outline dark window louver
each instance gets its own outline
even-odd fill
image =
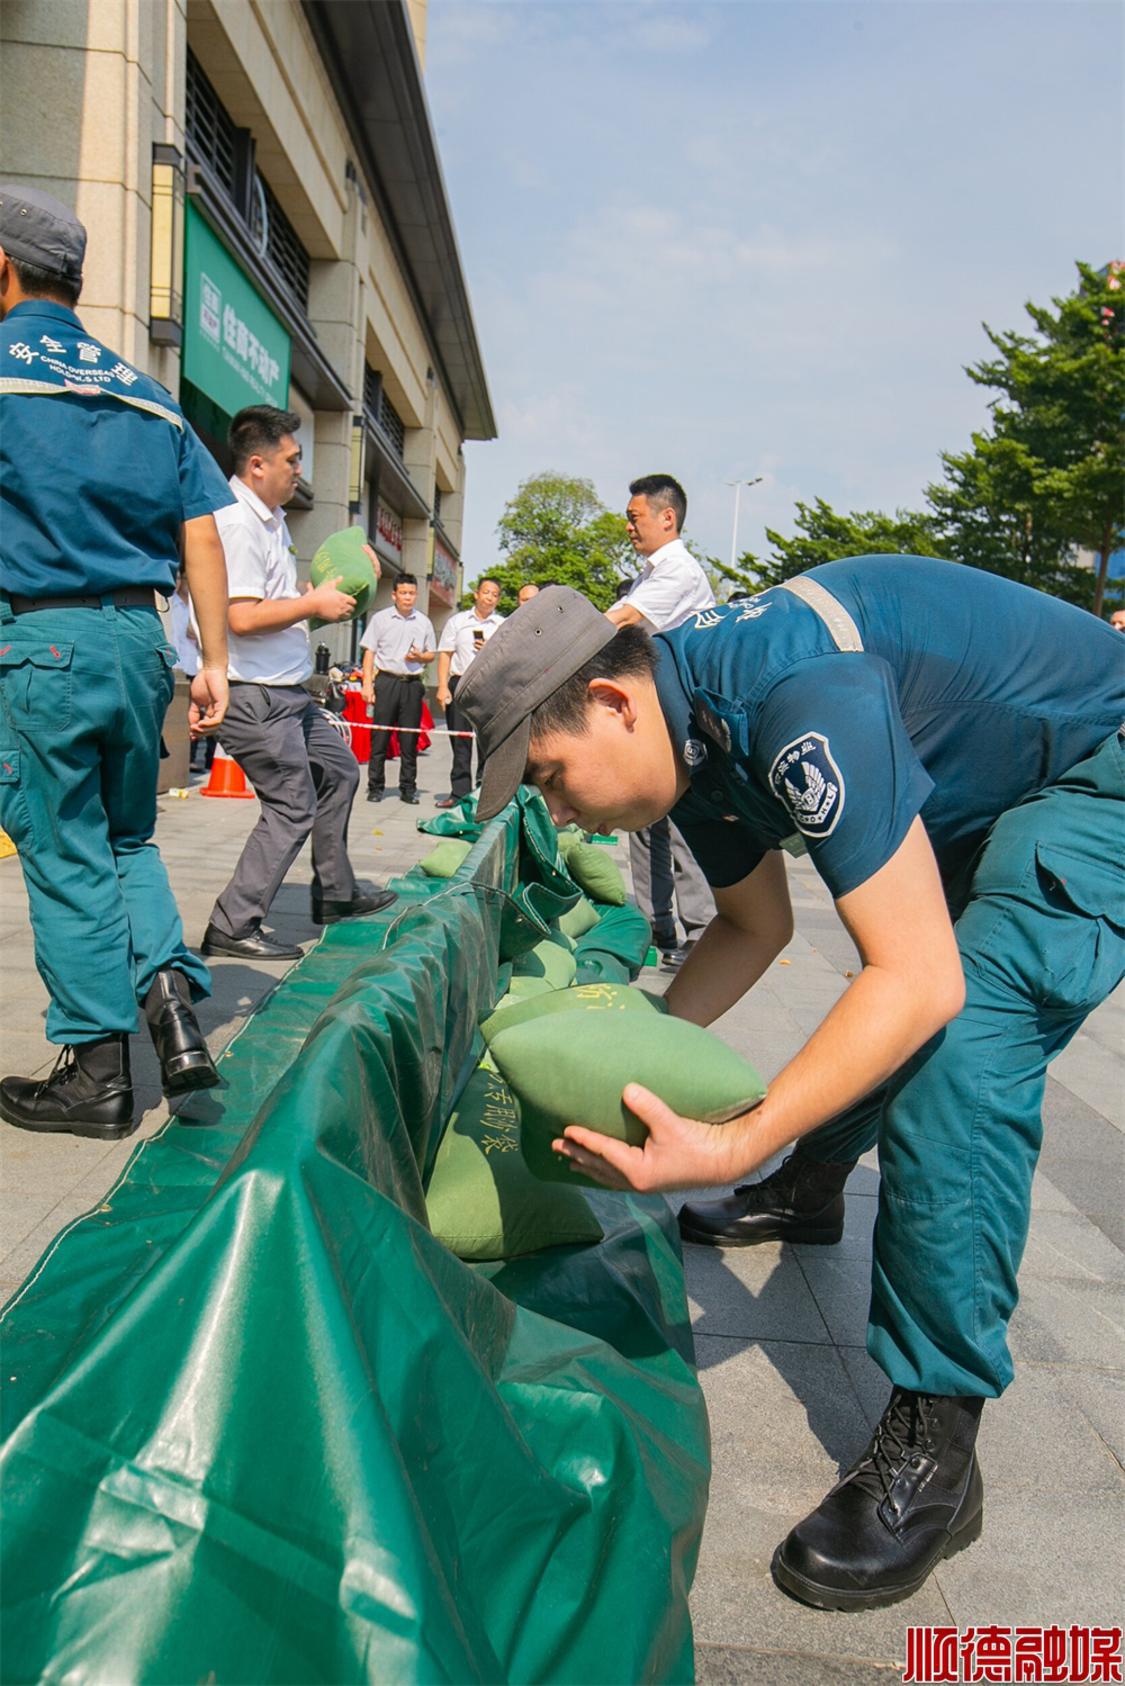
[[[307,311],[310,263],[308,254],[265,179],[258,171],[256,178],[265,202],[267,221],[266,258],[289,290]],[[251,203],[251,233],[256,243],[261,243],[261,202],[255,190]]]
[[[190,151],[208,167],[247,225],[252,239],[260,251],[264,244],[264,260],[283,286],[307,313],[310,266],[310,257],[268,183],[259,171],[248,168],[252,153],[248,133],[237,128],[190,50],[187,56],[186,97],[186,135]],[[263,242],[263,217],[267,226]]]
[[[440,487],[435,486],[434,494],[433,509],[434,518],[440,522],[442,510],[442,491]]]
[[[400,457],[404,457],[405,437],[405,425],[383,390],[380,394],[380,404],[378,418],[380,426]]]
[[[237,155],[239,146],[238,130],[190,51],[187,55],[186,98],[186,134],[193,151],[211,170],[230,198],[236,200]]]

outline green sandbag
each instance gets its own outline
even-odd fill
[[[636,1082],[651,1090],[679,1114],[717,1124],[743,1113],[762,1098],[766,1089],[754,1067],[707,1030],[671,1016],[616,1011],[584,1014],[579,1035],[569,1014],[558,1014],[497,1030],[488,1044],[493,1060],[518,1099],[522,1118],[521,1145],[531,1171],[549,1181],[573,1181],[578,1177],[550,1147],[569,1124],[579,1124],[640,1146],[648,1134],[643,1124],[624,1106],[621,1096],[626,1083]]]
[[[450,878],[455,874],[470,852],[473,846],[471,842],[454,838],[446,838],[417,863],[421,871],[431,878]]]
[[[574,940],[580,938],[597,925],[600,916],[590,901],[583,894],[571,909],[561,915],[558,923],[561,932]]]
[[[572,946],[566,946],[568,940],[546,939],[537,944],[514,965],[513,972],[513,985],[518,977],[546,978],[552,989],[565,989],[575,980],[576,964]]]
[[[571,826],[558,831],[558,850],[564,861],[575,846],[585,841],[585,834],[577,826]]]
[[[356,607],[348,619],[354,619],[365,614],[377,588],[378,576],[376,568],[365,548],[368,543],[364,528],[353,526],[330,535],[315,552],[310,568],[310,578],[314,587],[339,578],[339,590],[356,598]],[[313,617],[311,623],[314,628],[330,624]]]
[[[667,1013],[667,1007],[663,999],[627,985],[594,983],[543,993],[524,1000],[504,998],[480,1027],[487,1045],[498,1031],[560,1013],[621,1012],[641,1009],[653,1013]],[[577,1035],[584,1035],[584,1027],[577,1027]]]
[[[528,999],[553,991],[554,987],[545,976],[538,976],[514,974],[511,979],[508,990],[496,1009],[505,1002]]]
[[[618,866],[603,846],[580,842],[570,847],[566,855],[566,867],[572,878],[593,901],[616,906],[623,905],[627,899],[625,882]]]
[[[425,1199],[432,1233],[461,1260],[507,1259],[563,1244],[593,1244],[604,1234],[585,1198],[576,1190],[550,1186],[530,1173],[519,1150],[520,1125],[518,1105],[504,1081],[487,1068],[478,1067],[465,1086],[441,1143]]]

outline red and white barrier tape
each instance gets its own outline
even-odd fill
[[[346,719],[342,716],[337,716],[352,730],[384,731],[389,733],[396,732],[401,734],[420,735],[444,735],[450,737],[472,738],[476,735],[471,731],[450,729],[434,725],[429,727],[409,728],[397,725],[386,725]]]

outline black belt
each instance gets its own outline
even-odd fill
[[[102,595],[84,595],[76,594],[38,598],[12,594],[8,598],[8,604],[13,614],[18,616],[26,613],[74,608],[99,609],[107,599],[117,608],[145,607],[155,608],[154,588],[135,586],[122,588]]]
[[[400,674],[392,672],[389,670],[376,670],[374,677],[377,678],[394,677],[404,681],[416,680],[420,682],[423,678],[423,674]]]

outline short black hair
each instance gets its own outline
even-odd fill
[[[636,582],[636,576],[627,576],[619,581],[615,588],[614,596],[615,602],[619,602],[626,597],[633,587]]]
[[[473,588],[474,594],[482,588],[484,584],[491,583],[499,589],[502,589],[500,581],[494,576],[486,575],[480,577]]]
[[[687,507],[686,494],[678,481],[669,474],[658,473],[643,476],[631,482],[629,488],[630,494],[642,496],[658,509],[671,508],[676,516],[677,531],[681,531],[686,521]]]
[[[73,282],[57,273],[25,260],[13,257],[8,255],[21,290],[31,297],[44,298],[64,304],[68,308],[72,309],[77,305],[82,284]]]
[[[531,740],[556,732],[583,734],[588,730],[589,684],[596,679],[617,679],[650,677],[655,673],[656,655],[650,635],[636,624],[623,628],[575,673],[533,710],[531,717]]]
[[[397,590],[399,586],[411,586],[417,589],[418,582],[416,577],[413,573],[401,572],[395,576],[392,585],[392,591]]]
[[[228,443],[233,456],[235,473],[241,475],[251,456],[275,449],[285,437],[295,435],[301,424],[300,414],[267,405],[256,405],[243,408],[232,419],[228,432]]]

